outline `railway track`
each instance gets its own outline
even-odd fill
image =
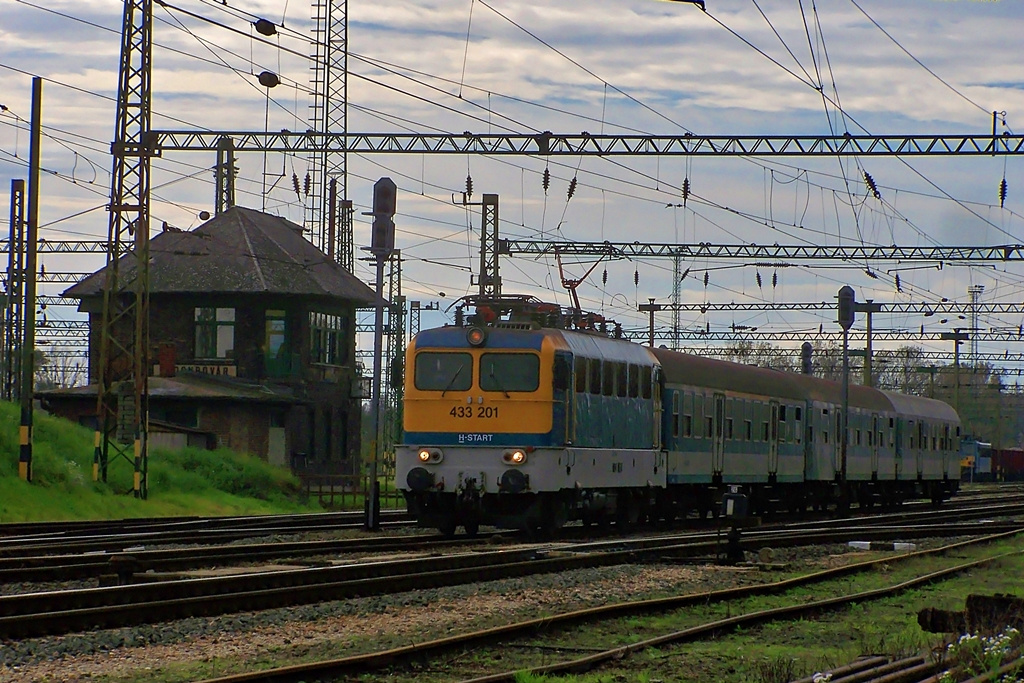
[[[19,638],[171,620],[193,616],[206,616],[445,586],[519,576],[641,562],[685,561],[717,554],[723,548],[718,533],[699,533],[635,539],[619,539],[575,544],[563,543],[519,550],[503,550],[322,567],[259,572],[193,579],[182,579],[84,589],[17,594],[0,597],[0,638]],[[941,536],[978,535],[1022,529],[1022,523],[951,523],[944,521],[937,524],[895,527],[858,525],[847,529],[780,529],[748,532],[739,543],[744,550],[756,551],[764,547],[779,548],[854,540],[883,541]]]
[[[73,539],[28,538],[29,542],[0,546],[0,585],[98,580],[102,586],[175,578],[167,575],[206,568],[286,560],[309,566],[323,565],[340,556],[362,553],[390,553],[469,548],[494,541],[493,534],[483,534],[477,538],[459,537],[453,539],[430,535],[367,537],[302,541],[262,540],[258,542],[205,545],[219,541],[278,536],[285,532],[298,534],[324,530],[337,531],[345,524],[361,524],[353,514],[322,516],[283,516],[244,527],[242,518],[199,520],[213,535],[205,535],[178,528],[183,522],[173,522],[168,529],[153,524],[144,533],[133,529],[124,534],[88,535]],[[1006,502],[938,509],[924,508],[845,519],[822,519],[766,525],[765,530],[847,528],[857,520],[862,526],[930,524],[946,520],[989,519],[1024,516],[1024,500],[1020,496],[1004,498]],[[594,532],[572,527],[563,536],[566,541],[590,539]],[[401,514],[392,513],[388,522],[397,527],[405,524]],[[160,549],[160,545],[182,544],[191,541],[188,546]],[[696,543],[699,535],[689,539]]]
[[[389,668],[392,674],[414,660],[421,667],[431,660],[469,649],[502,647],[515,638],[578,624],[593,624],[618,617],[657,614],[670,610],[738,600],[760,595],[776,594],[873,569],[883,563],[887,565],[924,557],[937,556],[1015,536],[1021,532],[1015,531],[985,537],[928,550],[854,564],[768,584],[697,593],[667,598],[609,605],[535,619],[379,652],[210,679],[202,683],[288,683],[300,681],[329,680]],[[742,613],[615,647],[588,653],[584,656],[465,679],[462,683],[483,683],[512,682],[524,671],[537,675],[587,671],[645,650],[717,636],[740,627],[751,627],[771,621],[802,618],[844,609],[852,605],[892,596],[909,589],[932,583],[1024,551],[988,555],[981,559],[949,565],[881,588],[813,601],[796,600],[788,606]],[[834,671],[831,681],[886,682],[930,680],[942,667],[918,657],[892,662],[884,658],[874,658]],[[1011,671],[1011,661],[1003,669]]]

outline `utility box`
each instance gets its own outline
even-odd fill
[[[736,492],[728,492],[722,496],[721,516],[727,519],[746,519],[748,512],[748,497],[744,494]]]

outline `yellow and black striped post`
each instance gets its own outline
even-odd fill
[[[32,106],[29,155],[28,212],[25,228],[24,297],[24,336],[22,344],[21,421],[19,435],[19,477],[27,482],[32,480],[32,439],[35,355],[34,351],[37,248],[39,204],[42,79],[34,76],[32,84]]]

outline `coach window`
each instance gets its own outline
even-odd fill
[[[577,357],[575,359],[575,391],[578,393],[586,393],[587,389],[588,362],[587,358]]]
[[[693,438],[702,438],[703,434],[700,426],[703,424],[703,396],[698,394],[694,396],[694,405],[693,420],[697,427],[693,434]]]
[[[727,417],[725,421],[725,438],[728,440],[732,440],[734,435],[733,426],[733,417]]]
[[[680,397],[678,391],[673,391],[672,396],[672,436],[677,439],[679,435],[679,423]]]
[[[682,437],[687,438],[692,437],[693,395],[687,391],[682,398],[683,403],[682,410]]]
[[[539,386],[539,377],[540,361],[539,356],[531,353],[484,353],[480,360],[480,389],[484,391],[513,392],[529,392],[536,391]]]
[[[589,390],[591,394],[601,394],[602,380],[601,382],[603,361],[596,359],[590,359],[589,364]]]
[[[793,440],[799,445],[802,441],[802,435],[803,431],[802,420],[802,408],[798,406],[793,408],[794,416]]]
[[[421,352],[415,355],[414,383],[417,389],[427,391],[466,391],[471,388],[473,375],[473,360],[471,354],[465,353]]]
[[[616,363],[616,395],[619,397],[626,397],[628,388],[628,379],[627,375],[628,365],[625,363]]]
[[[634,364],[629,364],[629,398],[637,398],[640,394],[640,376],[641,372],[648,371],[647,369]]]

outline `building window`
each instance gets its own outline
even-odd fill
[[[311,340],[311,362],[332,365],[344,365],[348,359],[348,348],[346,343],[347,333],[346,324],[347,320],[345,316],[318,312],[310,312],[309,321]]]
[[[201,307],[195,309],[195,359],[222,359],[234,357],[235,308],[223,308]]]

